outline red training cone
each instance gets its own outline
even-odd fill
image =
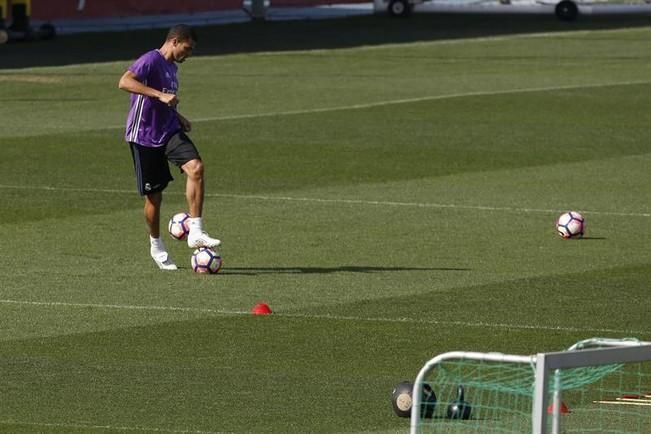
[[[272,313],[271,309],[267,304],[263,303],[258,303],[252,308],[251,313],[254,315],[267,315]]]
[[[564,402],[561,402],[560,409],[560,413],[562,414],[566,414],[571,412],[569,408]],[[552,402],[548,407],[547,410],[548,414],[552,414],[554,411],[554,406]]]

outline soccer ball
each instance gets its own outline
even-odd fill
[[[219,272],[222,266],[222,257],[215,251],[206,247],[201,247],[195,250],[191,258],[191,264],[194,272],[199,273],[215,274]]]
[[[173,215],[168,224],[168,231],[172,238],[179,240],[185,240],[189,232],[189,223],[190,215],[187,213],[184,212]]]
[[[413,404],[412,393],[414,384],[408,381],[403,381],[396,386],[393,390],[391,399],[394,412],[397,416],[407,418],[411,416],[411,409]],[[423,385],[421,405],[421,417],[426,418],[432,418],[436,404],[436,396],[431,386],[425,383]]]
[[[562,214],[558,219],[556,223],[556,227],[559,235],[565,239],[582,237],[585,229],[585,220],[581,214],[575,211],[570,211]]]

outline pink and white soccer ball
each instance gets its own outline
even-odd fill
[[[556,223],[556,227],[559,235],[565,239],[582,237],[584,235],[585,227],[585,220],[581,214],[575,211],[569,211],[560,215]]]
[[[221,256],[215,250],[205,247],[201,247],[195,250],[191,258],[191,263],[193,271],[197,273],[215,274],[220,271],[223,262]]]
[[[187,213],[184,212],[173,215],[168,224],[168,231],[172,238],[179,240],[185,240],[189,232],[189,223],[190,215]]]

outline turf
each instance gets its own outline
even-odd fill
[[[205,218],[208,229],[223,239],[224,270],[219,276],[201,276],[191,273],[187,246],[165,239],[182,270],[176,273],[158,272],[148,255],[141,200],[135,192],[130,156],[122,134],[128,96],[117,89],[117,79],[135,56],[158,43],[159,32],[136,32],[120,44],[109,34],[89,35],[85,43],[111,46],[92,55],[74,50],[85,40],[66,36],[53,42],[0,46],[0,117],[4,127],[0,142],[0,228],[2,232],[0,271],[0,432],[404,432],[409,424],[393,415],[388,397],[394,384],[413,377],[428,358],[448,350],[498,351],[523,354],[562,349],[591,336],[651,338],[645,298],[651,278],[648,125],[648,29],[642,17],[583,20],[573,27],[542,18],[435,16],[397,21],[360,19],[206,28],[201,43],[205,51],[181,66],[181,111],[195,121],[192,135],[208,167]],[[564,241],[555,234],[554,219],[567,208],[583,212],[588,224],[585,239]],[[165,217],[184,210],[183,175],[176,173],[162,206]],[[250,317],[248,310],[262,300],[275,311],[268,317]],[[279,39],[255,39],[275,28]]]

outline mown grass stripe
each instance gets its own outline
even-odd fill
[[[216,197],[236,199],[270,201],[307,202],[318,203],[395,207],[439,208],[465,210],[492,211],[553,214],[568,211],[564,209],[550,209],[507,207],[502,207],[483,205],[470,205],[418,202],[383,201],[358,199],[328,198],[318,198],[283,196],[253,195],[218,193],[206,193],[205,197]],[[44,186],[36,186],[0,185],[0,189],[37,190],[48,191],[77,192],[120,194],[135,194],[135,191],[118,189],[100,189]],[[629,217],[651,217],[651,213],[637,212],[624,212],[593,210],[582,210],[583,214],[618,216]],[[183,196],[182,192],[167,192],[168,195]]]
[[[573,332],[633,333],[638,334],[650,334],[651,330],[635,330],[583,327],[571,327],[529,324],[518,324],[462,321],[445,321],[428,319],[402,318],[366,317],[358,316],[348,316],[325,314],[292,313],[274,312],[273,315],[279,317],[303,319],[361,322],[407,323],[475,328],[486,328],[520,330],[539,330]],[[250,315],[249,311],[169,306],[111,304],[56,302],[2,299],[0,304],[8,304],[56,308],[60,307],[67,308],[90,308],[116,310],[160,311],[181,312],[230,316]]]

